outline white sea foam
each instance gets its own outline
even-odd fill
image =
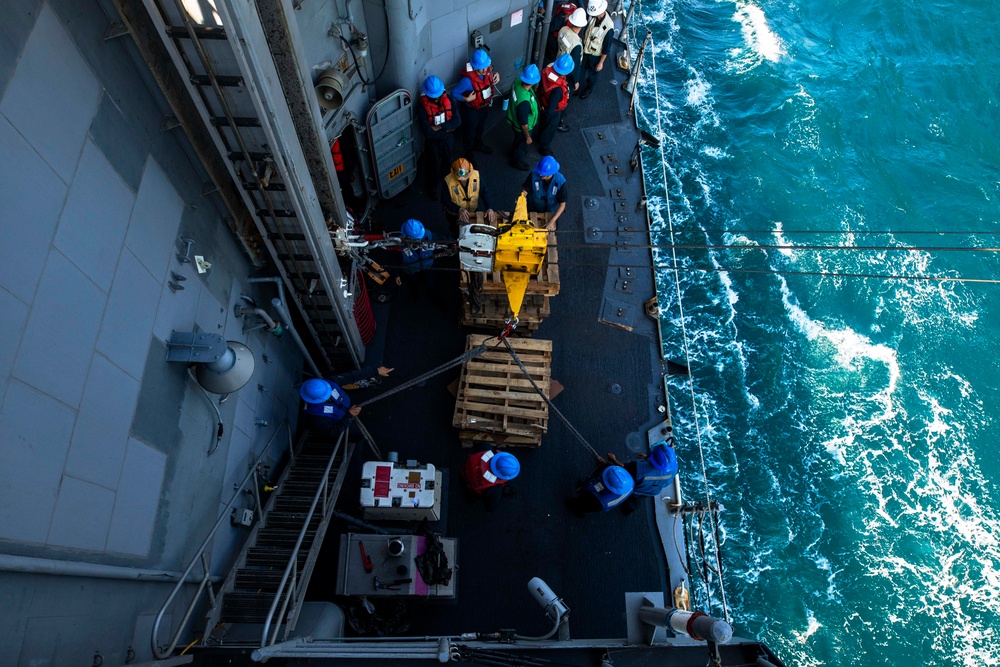
[[[772,62],[777,62],[786,52],[782,41],[770,28],[766,17],[762,9],[751,2],[738,1],[733,19],[740,24],[746,48],[760,58]]]
[[[783,223],[780,221],[775,221],[775,229],[773,233],[775,239],[776,245],[786,246],[790,245],[786,238],[783,235]],[[793,250],[789,248],[779,248],[779,252],[787,257],[792,258],[793,256]]]
[[[860,372],[866,362],[872,361],[884,364],[888,372],[888,383],[884,390],[874,394],[871,398],[883,406],[884,412],[878,419],[884,421],[892,418],[895,414],[892,398],[900,376],[900,370],[896,351],[884,344],[875,344],[866,336],[859,334],[849,327],[841,329],[830,329],[823,324],[809,317],[793,297],[784,277],[779,277],[783,304],[791,322],[811,341],[822,340],[832,345],[835,354],[834,359],[843,369]]]
[[[801,644],[803,644],[823,626],[815,617],[814,613],[807,608],[807,626],[805,630],[801,632],[792,632],[796,639]]]

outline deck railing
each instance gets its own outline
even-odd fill
[[[334,482],[330,478],[334,467],[334,463],[348,437],[346,429],[340,435],[327,462],[324,472],[289,559],[262,630],[260,647],[265,647],[277,641],[277,635],[285,617],[290,601],[295,598],[293,610],[298,610],[305,591],[300,585],[300,574],[298,566],[298,555],[318,505],[321,506],[321,516],[325,519],[332,508],[330,500],[330,490]],[[303,568],[304,573],[310,571],[310,565],[307,561]],[[288,592],[285,596],[286,588]]]
[[[207,592],[210,604],[214,606],[216,602],[214,589],[211,584],[211,574],[206,552],[218,530],[230,514],[231,510],[242,496],[249,481],[254,478],[252,490],[255,502],[257,515],[260,516],[262,509],[259,498],[257,479],[260,464],[272,445],[278,433],[283,432],[280,425],[271,436],[248,473],[237,487],[235,493],[226,506],[208,535],[204,540],[156,616],[151,633],[151,647],[153,656],[159,660],[169,657],[176,647],[203,592]],[[203,575],[178,627],[167,646],[161,650],[158,640],[160,625],[165,614],[171,606],[194,568],[200,562],[203,569]],[[282,424],[287,435],[290,449],[292,433],[289,423],[286,419]]]

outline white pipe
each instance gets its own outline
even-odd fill
[[[182,573],[178,572],[106,565],[77,561],[67,561],[27,557],[0,553],[0,571],[65,576],[142,581],[177,582],[181,580]],[[186,581],[193,583],[200,583],[201,577],[189,575]],[[213,582],[221,581],[221,577],[212,577]]]
[[[323,377],[304,343],[292,324],[291,318],[287,310],[284,305],[284,291],[283,282],[280,277],[265,277],[263,278],[251,278],[247,281],[251,283],[270,282],[276,283],[279,293],[279,297],[272,300],[272,304],[277,311],[282,323],[286,328],[302,354],[307,365],[316,377]]]

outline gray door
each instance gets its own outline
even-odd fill
[[[379,101],[370,110],[367,117],[368,134],[372,152],[378,195],[384,199],[393,197],[412,183],[416,177],[417,147],[414,138],[414,128],[413,107],[410,95],[407,90],[400,89]]]

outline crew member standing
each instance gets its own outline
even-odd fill
[[[568,18],[578,7],[574,2],[561,1],[557,0],[554,4],[553,9],[553,14],[550,25],[550,32],[546,39],[545,62],[551,62],[555,60],[557,56],[558,46],[558,34],[562,27],[566,25]]]
[[[360,406],[352,406],[349,397],[342,387],[353,385],[364,387],[372,386],[391,373],[393,369],[382,366],[375,369],[368,367],[340,374],[327,379],[313,378],[306,381],[300,386],[300,396],[305,403],[303,421],[305,428],[311,432],[328,435],[339,433],[353,424],[353,418],[358,416],[361,411]],[[360,434],[351,429],[351,437],[356,439]]]
[[[576,9],[570,16],[565,26],[559,31],[557,39],[557,57],[568,53],[573,60],[574,66],[573,71],[566,76],[571,93],[578,92],[582,75],[581,66],[583,50],[583,44],[580,35],[581,30],[587,25],[587,13],[582,7]]]
[[[465,155],[470,155],[474,150],[486,154],[491,154],[494,150],[483,141],[483,135],[490,107],[492,106],[496,89],[500,79],[499,74],[493,72],[490,57],[484,49],[477,49],[473,53],[459,82],[453,89],[452,94],[463,101],[466,106],[463,112],[463,142]]]
[[[483,444],[474,452],[467,457],[461,472],[462,477],[470,491],[483,499],[486,511],[494,511],[503,497],[505,489],[504,485],[518,475],[520,470],[519,461],[511,454],[504,452],[497,452]]]
[[[410,286],[411,296],[418,297],[424,287],[431,290],[433,295],[433,277],[430,271],[434,263],[434,250],[432,246],[422,245],[422,241],[434,241],[433,235],[419,220],[409,219],[402,224],[401,233],[403,240],[401,273],[406,283]]]
[[[607,512],[622,504],[631,494],[634,488],[634,480],[625,469],[621,466],[601,457],[598,466],[578,490],[576,496],[570,499],[567,504],[574,513],[580,516],[588,512]]]
[[[579,93],[581,99],[588,98],[597,82],[599,73],[603,70],[614,33],[614,24],[607,12],[608,0],[590,0],[587,8],[588,22],[582,37],[583,47],[582,74],[582,86]]]
[[[570,54],[563,54],[541,72],[541,84],[538,90],[538,100],[544,112],[541,121],[538,142],[540,155],[552,155],[550,148],[556,132],[562,124],[562,115],[568,104],[569,98],[569,91],[566,76],[573,70],[573,62]],[[564,125],[563,130],[569,130]]]
[[[492,225],[496,220],[496,214],[491,208],[485,185],[480,178],[480,174],[466,158],[459,158],[452,165],[451,171],[442,182],[441,200],[444,206],[445,212],[451,226],[453,235],[457,236],[459,223],[469,223],[472,215],[478,211],[485,211],[487,220]]]
[[[547,230],[555,230],[557,221],[565,209],[568,196],[565,177],[559,172],[560,165],[552,156],[545,156],[538,162],[522,186],[522,192],[527,198],[527,206],[529,211],[539,213],[552,213],[547,225]]]
[[[438,182],[448,172],[453,150],[452,135],[462,122],[456,105],[445,91],[444,83],[437,77],[432,75],[426,78],[422,85],[422,94],[419,99],[421,109],[416,115],[425,139],[425,188],[429,197],[436,200],[438,194]]]
[[[539,113],[537,100],[534,87],[540,80],[540,73],[536,65],[530,64],[520,74],[519,81],[514,84],[511,90],[507,114],[507,121],[513,132],[513,139],[508,157],[511,166],[522,171],[527,171],[531,169],[525,161],[526,155],[526,146],[533,144],[532,133],[537,124]]]

